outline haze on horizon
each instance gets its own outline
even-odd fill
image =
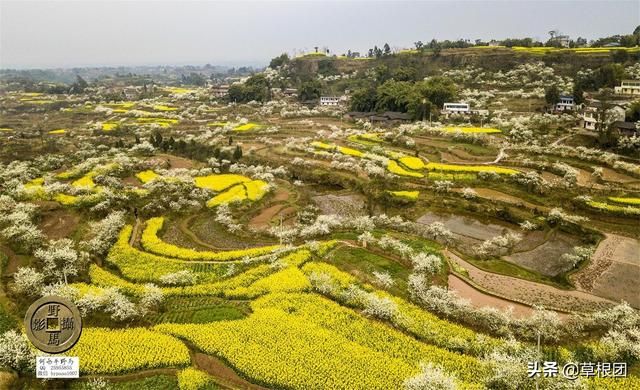
[[[388,43],[393,48],[409,48],[416,41],[471,39],[501,39],[509,37],[529,37],[547,40],[549,30],[556,29],[574,38],[581,36],[590,40],[598,37],[631,33],[640,21],[640,0],[588,1],[329,1],[81,1],[22,1],[0,0],[0,68],[41,68],[87,66],[210,64],[215,65],[266,65],[271,58],[283,52],[312,51],[314,46],[325,47],[338,54],[351,50],[364,53],[371,47]]]

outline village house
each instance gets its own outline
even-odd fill
[[[471,112],[470,107],[471,106],[467,103],[457,102],[459,103],[444,103],[443,107],[442,114],[447,115],[455,113],[462,114],[468,114]]]
[[[295,88],[285,88],[282,92],[285,97],[296,98],[298,95],[298,90]]]
[[[343,100],[341,97],[337,96],[324,96],[320,97],[320,105],[323,106],[336,106],[340,104],[341,100]]]
[[[129,86],[124,88],[123,93],[124,96],[126,100],[136,100],[139,96],[141,92],[141,87]]]
[[[349,120],[362,120],[381,125],[393,125],[397,124],[410,122],[412,118],[408,113],[396,112],[387,111],[383,113],[369,112],[349,112],[344,114],[343,118]]]
[[[569,95],[559,95],[559,100],[554,107],[555,112],[572,111],[575,109],[575,104],[574,97]]]
[[[613,129],[621,136],[637,136],[640,132],[635,122],[617,121],[612,124]]]
[[[468,103],[459,102],[455,103],[444,103],[441,113],[443,115],[447,118],[452,114],[469,115],[476,115],[485,116],[489,114],[489,111],[485,109],[472,109]]]
[[[585,107],[582,118],[582,127],[587,130],[596,130],[598,124],[600,120],[598,112],[602,107],[600,102],[593,102]],[[618,121],[624,121],[625,117],[625,112],[624,108],[618,105],[613,105],[605,111],[605,125],[608,125]]]
[[[214,97],[221,98],[225,97],[228,95],[229,85],[218,85],[211,88],[211,92]]]
[[[623,80],[620,86],[613,87],[615,94],[622,95],[627,95],[636,96],[640,95],[640,80]]]

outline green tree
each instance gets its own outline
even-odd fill
[[[432,77],[415,85],[419,99],[426,98],[434,105],[437,107],[442,107],[444,103],[453,100],[457,94],[457,89],[453,81],[448,78],[438,76],[440,77]]]
[[[308,81],[302,83],[299,89],[298,97],[300,101],[305,101],[318,99],[321,94],[321,84],[319,80],[316,79]]]
[[[559,102],[560,98],[560,92],[557,86],[554,84],[547,88],[545,92],[545,99],[546,103],[550,106],[552,106]]]
[[[626,50],[622,49],[618,50],[613,50],[611,53],[612,60],[616,63],[625,63],[629,58],[629,56]]]
[[[597,95],[597,99],[599,102],[595,115],[596,123],[596,130],[598,134],[598,142],[603,146],[611,146],[614,142],[611,115],[611,110],[613,106],[612,101],[612,96],[613,92],[610,88],[605,88]]]
[[[381,111],[394,111],[407,112],[409,108],[410,103],[417,98],[413,84],[408,82],[402,81],[389,80],[379,87],[377,89],[377,96],[375,109]]]
[[[350,104],[351,110],[356,111],[369,112],[374,110],[376,103],[376,90],[373,88],[359,88],[354,91],[351,95]]]
[[[83,79],[80,75],[76,75],[76,82],[74,82],[71,86],[71,93],[82,93],[88,86],[88,85],[87,81]]]
[[[237,145],[233,153],[233,159],[236,161],[240,159],[243,155],[242,148],[238,145]]]
[[[416,72],[415,68],[409,67],[399,67],[393,71],[390,77],[397,81],[412,81],[414,80],[416,76]]]
[[[289,62],[291,60],[290,59],[287,53],[282,53],[281,55],[276,57],[271,60],[269,66],[270,68],[274,69]]]
[[[391,50],[389,44],[387,43],[385,43],[383,47],[383,55],[385,56],[389,56],[391,54]]]
[[[577,104],[582,104],[584,101],[584,92],[583,88],[582,83],[578,82],[576,82],[573,89],[572,94],[574,98],[574,103]]]
[[[626,112],[626,120],[632,122],[636,122],[640,121],[640,100],[635,100],[637,101],[632,102]]]
[[[381,84],[385,82],[391,78],[391,72],[388,66],[384,65],[380,65],[374,68],[375,78],[375,79],[377,83]]]
[[[620,84],[620,82],[624,76],[624,67],[619,64],[606,64],[599,68],[595,75],[596,90],[602,87],[614,88],[613,87]]]

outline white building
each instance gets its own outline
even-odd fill
[[[324,96],[320,97],[320,105],[323,106],[335,106],[339,105],[342,100],[345,100],[341,97],[335,96]]]
[[[470,105],[466,103],[444,103],[443,108],[443,113],[446,114],[460,113],[465,114],[469,114],[470,112]]]
[[[595,130],[599,120],[598,115],[598,111],[601,106],[599,102],[591,104],[585,108],[582,119],[583,121],[583,128],[589,130]],[[606,126],[614,122],[619,121],[624,121],[625,117],[625,111],[623,107],[617,105],[613,105],[612,107],[606,110],[604,121]]]
[[[613,87],[615,94],[624,95],[629,95],[636,96],[640,95],[640,80],[623,80],[620,86]]]
[[[554,107],[555,111],[573,111],[575,108],[575,103],[574,98],[573,96],[565,95],[560,95],[559,100]]]
[[[211,92],[213,96],[220,98],[227,96],[229,88],[229,85],[219,85],[211,88]]]

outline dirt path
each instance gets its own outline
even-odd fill
[[[485,163],[483,163],[488,165],[492,164],[497,164],[504,158],[508,157],[506,153],[504,152],[504,148],[501,148],[495,160],[491,162]]]
[[[530,306],[534,305],[541,305],[549,309],[568,312],[577,311],[590,311],[615,304],[615,302],[581,291],[572,291],[562,290],[546,285],[509,276],[492,273],[479,269],[448,250],[442,252],[450,261],[467,270],[470,280],[481,288],[506,299],[516,301]]]
[[[195,353],[192,358],[194,363],[197,368],[210,374],[218,384],[225,388],[230,389],[263,390],[268,390],[268,388],[257,385],[250,382],[241,377],[232,369],[220,360],[212,356],[200,353]]]
[[[125,374],[115,375],[111,376],[107,375],[88,375],[81,377],[87,380],[93,378],[102,378],[107,380],[110,382],[124,382],[133,381],[153,376],[160,375],[166,375],[175,376],[179,370],[174,368],[161,368],[157,369],[151,369]]]
[[[137,239],[138,236],[139,238],[139,232],[141,224],[141,222],[139,218],[136,218],[136,221],[134,226],[132,232],[129,242],[129,245],[133,247]]]
[[[575,135],[573,134],[568,134],[558,139],[551,144],[551,146],[555,146],[559,144],[561,142]]]

